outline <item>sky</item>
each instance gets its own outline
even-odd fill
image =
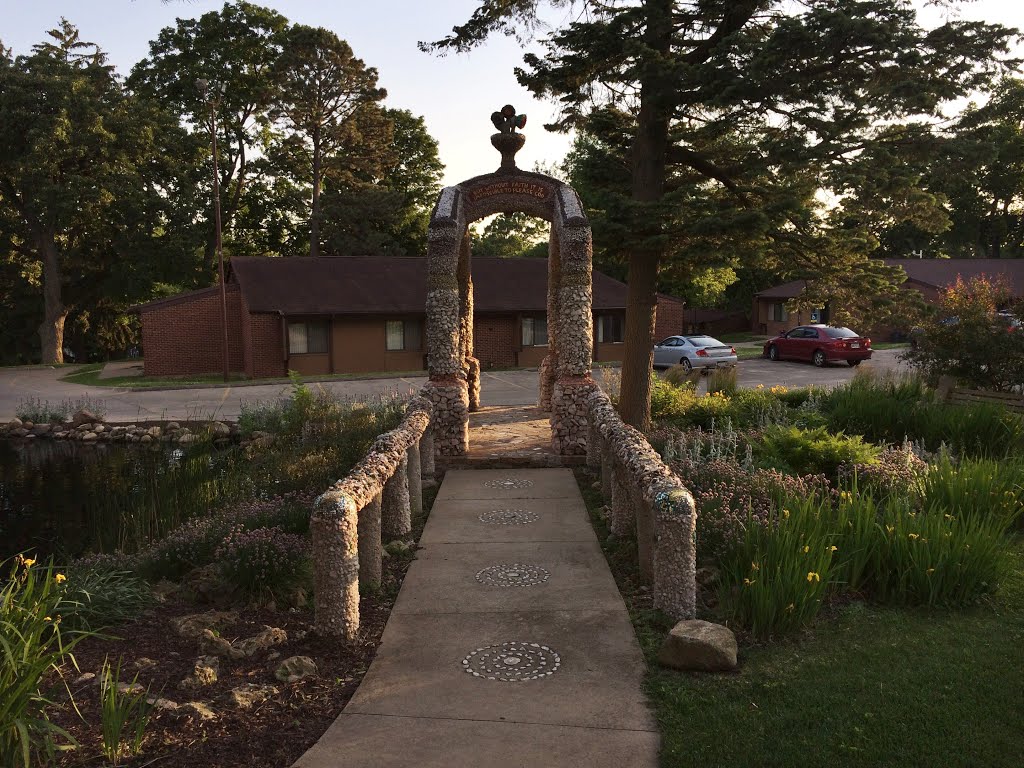
[[[450,54],[444,57],[419,52],[417,41],[441,39],[454,25],[464,23],[478,4],[475,0],[265,0],[259,3],[273,8],[293,22],[329,28],[349,43],[358,57],[379,70],[379,84],[388,90],[387,105],[424,116],[428,130],[438,140],[441,158],[445,165],[444,184],[455,184],[467,178],[497,169],[500,159],[489,143],[491,113],[508,102],[528,115],[526,147],[517,155],[520,167],[531,169],[537,161],[548,165],[560,161],[569,147],[570,138],[543,130],[543,124],[552,120],[557,110],[552,102],[537,100],[517,83],[512,69],[522,63],[523,47],[512,38],[495,37],[469,54]],[[148,44],[164,26],[172,26],[177,17],[195,17],[223,6],[222,0],[187,0],[166,3],[154,0],[0,0],[0,40],[17,54],[28,52],[63,15],[80,29],[83,40],[99,44],[120,73],[126,76],[131,67],[148,53]],[[959,17],[1024,28],[1024,0],[977,0],[960,5]],[[944,12],[932,6],[923,9],[922,21],[927,27],[941,23]],[[553,11],[549,20],[556,25],[566,20],[568,11]],[[926,0],[914,0],[922,8]]]

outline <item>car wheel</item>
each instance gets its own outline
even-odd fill
[[[850,367],[854,367],[858,366],[861,362],[861,360],[847,360],[848,364]]]
[[[779,355],[778,350],[776,346],[773,345],[768,348],[768,356],[769,360],[774,361],[779,361]]]
[[[827,358],[825,354],[822,350],[815,350],[812,360],[814,365],[818,367],[824,367],[827,361]]]
[[[680,364],[684,369],[686,373],[690,373],[692,370],[692,363],[685,357],[680,360]]]

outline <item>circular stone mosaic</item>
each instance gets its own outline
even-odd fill
[[[499,525],[525,525],[534,522],[540,518],[537,512],[518,509],[500,509],[498,510],[490,510],[479,515],[479,520],[484,523]]]
[[[477,581],[484,585],[498,587],[528,587],[546,582],[551,574],[544,568],[535,565],[516,563],[509,564],[498,564],[483,569],[476,574]]]
[[[560,666],[560,655],[547,646],[536,643],[516,642],[507,642],[476,649],[462,661],[464,671],[477,677],[504,682],[517,682],[539,679],[553,674]]]
[[[484,486],[488,488],[495,488],[509,490],[529,488],[533,486],[533,481],[527,479],[507,478],[490,480],[485,482]]]

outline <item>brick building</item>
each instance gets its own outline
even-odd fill
[[[1001,275],[1007,279],[1018,297],[1024,296],[1024,259],[883,259],[887,265],[902,267],[908,276],[902,287],[919,291],[925,300],[931,303],[937,301],[941,290],[955,282],[958,276],[966,280],[982,275],[994,278]],[[787,302],[800,296],[806,284],[802,279],[778,285],[755,294],[752,311],[751,330],[771,336],[805,323],[829,323],[829,307],[808,312],[790,314],[785,307]],[[910,328],[895,328],[876,326],[857,331],[880,340],[887,340],[895,334],[908,332]]]
[[[291,369],[306,375],[387,371],[415,371],[425,369],[425,309],[427,289],[426,260],[418,257],[380,257],[258,258],[236,257],[230,261],[227,286],[229,368],[253,378],[282,376]],[[483,368],[536,367],[547,353],[547,259],[510,259],[475,257],[472,262],[475,303],[474,326],[475,353]],[[150,302],[135,308],[141,316],[145,374],[163,376],[216,372],[222,369],[221,305],[218,285]],[[593,277],[594,361],[599,362],[622,360],[627,285],[594,270]],[[682,301],[659,295],[656,338],[681,333],[685,321]]]

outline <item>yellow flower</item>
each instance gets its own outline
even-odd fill
[[[803,549],[804,554],[809,552],[809,546],[807,545],[805,545]]]
[[[54,578],[55,578],[56,583],[60,584],[66,581],[66,577],[65,575],[61,573],[57,573]]]
[[[785,608],[786,612],[792,612],[795,608],[795,604],[791,603]]]
[[[756,581],[757,580],[752,580],[748,578],[744,578],[744,585],[747,586],[753,585]]]
[[[762,390],[764,389],[764,385],[763,383],[759,383],[756,387],[757,390]]]
[[[919,538],[919,534],[913,533],[908,534],[908,535],[910,539],[915,540]]]
[[[758,563],[754,562],[752,562],[751,566],[752,570],[759,570],[759,566]]]
[[[29,559],[25,558],[27,559],[23,559],[23,563],[26,568],[30,568],[31,567],[35,564],[36,560],[34,559]]]
[[[52,619],[50,616],[45,616],[43,620],[48,622],[53,620]]]
[[[928,568],[927,570],[927,574],[931,574],[934,573],[935,569],[936,568]]]
[[[852,499],[852,494],[847,491],[842,491],[840,494],[840,499],[843,501],[848,501]]]
[[[834,545],[832,545],[829,549],[830,552],[836,552],[838,549],[838,547]]]
[[[886,525],[887,533],[891,534],[895,531],[894,526],[890,525]]]
[[[820,575],[815,572],[809,572],[807,575],[807,582],[820,582]]]
[[[787,520],[790,516],[790,512],[788,509],[784,509],[783,512],[783,517]]]

